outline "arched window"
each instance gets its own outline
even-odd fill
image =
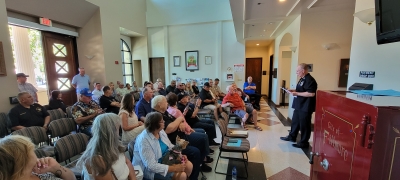
[[[123,78],[124,84],[133,82],[133,70],[131,53],[131,49],[130,49],[128,44],[122,39],[121,40],[121,54],[122,60]]]

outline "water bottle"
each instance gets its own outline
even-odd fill
[[[232,180],[237,180],[237,173],[235,165],[232,169]]]

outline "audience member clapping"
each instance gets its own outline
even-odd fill
[[[118,125],[120,120],[118,116],[112,113],[108,113],[97,116],[94,122],[92,130],[93,136],[89,142],[85,151],[78,161],[77,166],[82,168],[85,179],[101,179],[136,180],[135,171],[129,159],[126,158],[124,153],[126,148],[123,146],[119,140],[119,130]]]
[[[17,135],[13,135],[0,139],[0,180],[26,180],[30,179],[51,180],[57,180],[61,179],[68,180],[74,180],[76,179],[74,174],[71,170],[60,165],[54,158],[48,157],[43,157],[38,159],[34,152],[35,146],[29,138],[23,136]]]

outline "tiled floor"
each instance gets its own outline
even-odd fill
[[[279,137],[288,135],[288,131],[289,127],[283,125],[277,115],[273,112],[264,99],[262,99],[260,103],[261,109],[258,114],[259,124],[263,129],[263,131],[257,131],[249,124],[249,139],[251,148],[248,154],[249,158],[249,162],[257,163],[261,163],[263,164],[266,177],[270,180],[300,180],[309,178],[310,166],[308,162],[308,158],[303,150],[293,147],[291,142],[280,141]],[[210,180],[228,179],[230,178],[223,175],[217,174],[213,171],[212,172],[203,174]],[[223,172],[227,172],[229,161],[224,159],[220,159],[217,170]],[[214,162],[210,165],[214,169],[219,152],[218,147],[213,147],[215,154],[210,156],[214,158]],[[226,156],[241,157],[241,155],[232,153],[226,154],[222,154]],[[217,131],[217,142],[220,142],[221,135],[218,128]],[[266,179],[261,177],[256,178],[249,177],[249,179]],[[286,112],[282,112],[285,117],[287,114]]]

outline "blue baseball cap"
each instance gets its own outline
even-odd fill
[[[85,96],[90,97],[93,95],[89,89],[87,88],[85,88],[81,90],[80,93],[80,94]]]

